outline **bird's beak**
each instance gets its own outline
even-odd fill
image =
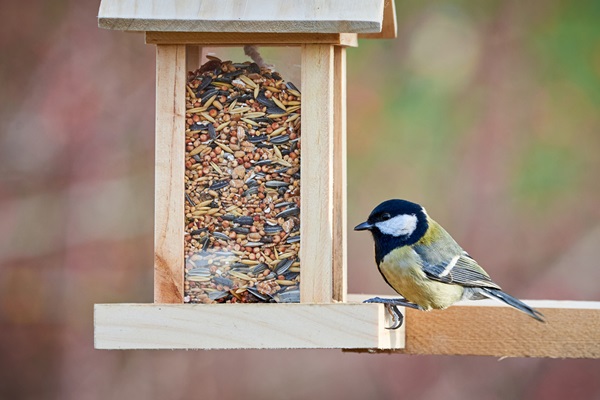
[[[356,231],[369,230],[374,226],[368,222],[364,222],[354,227],[355,232]]]

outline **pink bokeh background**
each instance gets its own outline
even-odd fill
[[[0,5],[0,319],[0,399],[137,399],[232,398],[461,399],[600,399],[600,365],[596,360],[497,359],[486,357],[378,355],[347,353],[333,350],[241,351],[101,351],[93,349],[93,303],[152,302],[154,115],[154,47],[144,44],[143,35],[97,29],[98,2],[1,0]],[[423,204],[509,293],[522,298],[600,300],[596,251],[600,244],[599,173],[600,115],[600,10],[593,1],[571,5],[561,2],[406,2],[398,2],[399,38],[392,41],[361,41],[358,49],[348,49],[348,187],[350,228],[363,220],[377,203],[391,197],[407,198]],[[349,292],[392,294],[374,267],[372,243],[368,236],[349,231]]]

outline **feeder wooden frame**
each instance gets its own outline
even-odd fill
[[[129,349],[340,348],[352,351],[394,351],[415,354],[462,354],[506,356],[565,357],[600,357],[600,302],[528,302],[546,315],[549,323],[541,324],[504,306],[483,301],[470,305],[458,305],[444,311],[427,313],[402,309],[406,317],[404,325],[396,331],[385,330],[387,323],[383,305],[360,303],[367,296],[347,295],[346,212],[346,47],[357,46],[357,37],[390,38],[397,34],[393,0],[307,0],[292,11],[281,9],[262,18],[277,28],[277,33],[261,31],[268,25],[244,15],[221,15],[207,2],[181,1],[181,9],[157,0],[102,0],[98,25],[111,29],[146,31],[146,43],[156,44],[156,132],[154,304],[95,304],[95,347],[101,349]],[[240,46],[246,44],[277,46],[302,46],[302,96],[311,100],[302,104],[302,149],[301,176],[306,177],[301,186],[301,236],[300,257],[302,261],[301,304],[255,304],[197,305],[183,304],[184,262],[184,166],[185,92],[187,70],[198,66],[203,46]],[[372,9],[364,18],[336,19],[343,9],[363,12],[366,5]],[[307,21],[301,19],[319,3],[326,15]],[[202,18],[187,19],[186,5],[197,9]],[[228,27],[228,32],[202,32],[208,27]],[[235,1],[221,0],[220,5],[226,9]],[[267,5],[280,4],[275,0],[262,0]],[[478,321],[476,330],[472,328],[473,321]]]
[[[301,235],[300,258],[303,264],[301,291],[301,302],[306,303],[329,303],[335,300],[344,301],[344,290],[338,287],[334,297],[333,282],[334,274],[344,282],[346,264],[344,247],[346,226],[345,209],[345,148],[345,125],[342,121],[345,114],[345,102],[341,97],[345,92],[345,49],[342,45],[320,44],[302,44],[302,72],[303,94],[320,98],[303,105],[302,112],[303,133],[302,138],[303,153],[301,167],[302,176],[312,177],[309,183],[301,184],[301,230],[311,234]],[[185,145],[183,136],[172,133],[185,131],[185,90],[187,45],[177,44],[157,44],[156,113],[155,246],[155,303],[183,303],[183,284],[184,258],[183,254],[184,216],[183,186]],[[334,196],[339,206],[334,208]],[[338,234],[333,234],[333,229],[338,229]]]

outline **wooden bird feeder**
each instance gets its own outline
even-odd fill
[[[95,347],[99,349],[136,349],[337,348],[355,351],[395,351],[417,354],[472,354],[506,356],[600,357],[600,316],[598,302],[529,302],[545,314],[549,322],[541,324],[506,307],[482,302],[429,313],[402,309],[406,316],[404,325],[398,330],[388,330],[384,305],[360,303],[369,296],[346,294],[346,47],[356,47],[358,38],[393,38],[397,35],[393,0],[307,0],[292,2],[280,0],[222,0],[218,1],[102,0],[99,12],[99,27],[109,29],[145,32],[146,43],[156,45],[156,134],[155,191],[154,304],[95,304]],[[302,125],[299,197],[299,231],[284,237],[300,236],[297,259],[300,266],[299,303],[186,304],[186,262],[185,237],[190,224],[186,216],[186,153],[192,131],[206,128],[207,104],[223,107],[218,98],[189,84],[188,71],[198,70],[203,47],[247,46],[300,46],[301,53],[301,110],[278,102],[285,123],[295,110]],[[261,94],[261,88],[240,80],[239,86],[250,85],[249,107]],[[216,119],[207,133],[216,143],[215,131],[226,128],[227,123]],[[190,97],[202,116],[198,122],[190,121]],[[228,80],[216,86],[215,93],[219,96],[219,89],[233,88]],[[224,108],[233,115],[232,108],[240,105],[229,102]],[[222,151],[236,153],[226,144],[220,143]],[[275,93],[286,88],[266,86]],[[477,319],[478,330],[467,328]],[[259,124],[246,120],[248,129]],[[279,154],[279,162],[285,166],[285,159]],[[209,164],[221,173],[220,166]],[[204,82],[199,76],[195,83]]]

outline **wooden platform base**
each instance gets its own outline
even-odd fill
[[[136,304],[96,304],[94,316],[95,330],[95,348],[100,349],[277,349],[300,348],[362,348],[395,349],[404,347],[404,329],[393,331],[383,329],[386,323],[383,306],[371,304],[340,304],[214,304],[210,305]]]
[[[404,310],[405,320],[403,327],[395,331],[385,329],[390,323],[382,305],[354,303],[314,304],[216,304],[212,305],[164,304],[95,304],[95,347],[99,349],[277,349],[300,348],[334,348],[373,352],[396,352],[410,354],[480,355],[504,357],[600,358],[600,302],[550,301],[525,301],[546,315],[547,323],[541,323],[515,310],[496,302],[484,300],[457,305],[442,311],[423,312],[410,309]],[[349,301],[360,301],[371,296],[349,295]]]

